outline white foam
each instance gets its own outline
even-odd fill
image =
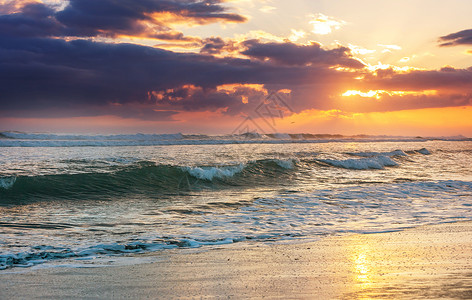
[[[363,170],[372,169],[382,169],[387,166],[397,166],[398,164],[390,158],[386,156],[376,156],[376,157],[357,159],[338,160],[328,159],[322,159],[318,161],[320,161],[329,164],[333,166],[339,167],[347,169]]]
[[[0,180],[0,188],[7,189],[11,189],[16,181],[16,177],[12,176],[14,177],[1,177]]]
[[[234,166],[210,167],[183,167],[183,170],[187,171],[190,175],[199,179],[207,180],[212,181],[215,177],[221,179],[227,177],[232,177],[236,174],[241,172],[245,168],[245,164],[241,164]]]

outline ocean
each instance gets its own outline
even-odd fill
[[[270,135],[250,134],[213,136],[172,134],[92,135],[37,134],[12,132],[2,132],[0,139],[0,271],[23,267],[46,266],[61,262],[67,265],[86,263],[90,264],[101,259],[125,260],[138,254],[182,248],[199,248],[232,243],[268,243],[312,241],[330,235],[395,231],[423,225],[472,220],[472,140],[460,137],[454,138],[357,137],[274,134]]]

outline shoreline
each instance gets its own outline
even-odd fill
[[[151,262],[120,266],[106,266],[94,268],[40,268],[23,272],[0,273],[0,298],[10,299],[55,298],[81,299],[160,298],[269,298],[297,299],[304,298],[331,299],[335,298],[350,299],[379,298],[386,299],[439,298],[462,299],[472,298],[472,221],[422,226],[394,232],[329,236],[315,242],[260,244],[233,244],[192,251],[177,249],[168,253],[157,252],[144,255],[151,258]]]

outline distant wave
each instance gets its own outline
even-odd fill
[[[124,140],[122,141],[131,140],[142,141],[146,140],[150,141],[171,140],[178,140],[183,138],[182,133],[172,134],[128,134],[106,135],[84,135],[62,134],[31,133],[11,132],[1,132],[0,134],[5,138],[11,139],[32,140],[59,140],[63,141],[72,140],[76,141],[85,140],[107,141],[112,140]]]
[[[379,169],[383,169],[386,167],[392,167],[400,165],[391,158],[396,157],[404,157],[410,155],[402,150],[398,149],[393,151],[387,152],[351,152],[345,153],[352,156],[363,157],[356,159],[317,159],[318,162],[332,166],[337,167],[348,169],[357,170]],[[417,154],[430,155],[431,153],[427,148],[421,148],[423,149],[408,151],[411,154]]]
[[[293,143],[315,143],[338,142],[370,142],[374,141],[383,142],[387,141],[406,142],[413,142],[431,140],[466,141],[472,140],[463,136],[455,137],[428,138],[416,137],[374,136],[361,135],[350,136],[323,134],[308,134],[304,133],[298,134],[274,133],[269,134],[249,133],[213,136],[197,134],[191,135],[185,135],[180,133],[172,134],[137,134],[97,135],[51,134],[39,133],[0,132],[0,147],[81,147],[136,146],[179,145],[200,145],[223,144],[248,144],[261,143],[270,144]]]
[[[400,150],[394,150],[396,151],[386,152],[355,152],[357,153],[351,152],[347,154],[354,156],[366,157],[385,156],[389,157],[396,156],[409,156],[404,151]]]
[[[372,169],[382,169],[385,167],[389,166],[389,167],[398,165],[398,163],[394,161],[390,158],[386,156],[376,156],[378,157],[355,159],[338,160],[330,159],[320,159],[319,161],[330,165],[347,169],[363,170]]]

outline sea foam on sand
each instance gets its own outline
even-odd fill
[[[472,295],[472,284],[470,277],[472,266],[472,222],[461,222],[414,228],[402,231],[376,234],[356,234],[323,238],[319,242],[288,244],[237,244],[215,247],[206,251],[175,250],[171,252],[152,254],[153,262],[137,265],[95,268],[62,268],[34,269],[0,273],[0,295],[6,299],[60,298],[65,299],[96,298],[100,299],[159,298],[251,298],[356,299],[434,299],[439,298],[470,299]],[[95,266],[92,260],[89,266]]]

